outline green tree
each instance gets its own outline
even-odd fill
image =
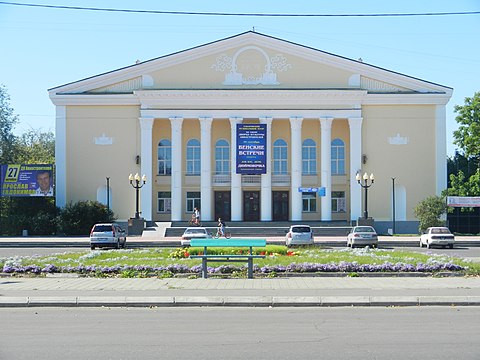
[[[14,114],[13,108],[10,105],[10,98],[4,85],[0,85],[0,164],[12,163],[16,152],[16,137],[13,133],[13,129],[18,122],[18,116]]]
[[[15,162],[19,163],[53,164],[55,161],[55,137],[52,131],[44,132],[37,129],[32,129],[22,134],[17,141],[17,153],[15,157]]]
[[[419,222],[419,230],[422,234],[428,227],[437,226],[443,226],[445,222],[439,218],[446,213],[447,209],[445,198],[438,196],[430,196],[420,202],[414,209],[414,215],[418,218]]]
[[[65,207],[61,209],[58,218],[57,217],[58,230],[60,234],[69,235],[88,235],[92,227],[95,223],[110,222],[115,219],[113,212],[104,205],[96,201],[80,201],[76,203],[68,203]]]
[[[459,129],[453,132],[454,140],[454,144],[458,145],[467,158],[474,158],[478,168],[480,165],[480,92],[476,92],[473,97],[466,97],[464,106],[456,105],[453,110],[458,114],[456,117],[456,121],[459,125]]]

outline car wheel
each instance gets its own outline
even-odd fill
[[[94,250],[96,248],[94,247],[96,246],[92,245],[90,246],[91,250]]]
[[[451,249],[453,249],[454,245],[452,244],[451,243],[448,247]]]

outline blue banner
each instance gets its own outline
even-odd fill
[[[237,124],[236,172],[238,174],[266,174],[266,161],[267,157],[266,140],[266,124]]]
[[[53,181],[53,164],[10,164],[8,165],[1,165],[0,192],[0,196],[5,197],[19,197],[34,196],[43,197],[54,196]]]

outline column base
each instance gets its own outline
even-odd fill
[[[134,235],[142,235],[143,231],[145,227],[145,219],[141,218],[130,218],[128,221],[128,231],[127,233],[129,236]]]
[[[363,217],[359,217],[357,223],[358,226],[374,226],[374,219],[370,217],[367,218]]]

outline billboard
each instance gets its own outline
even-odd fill
[[[451,207],[480,207],[480,197],[468,197],[452,196],[448,196],[447,199],[447,205]]]
[[[10,164],[8,165],[1,165],[0,192],[0,196],[5,197],[24,197],[29,196],[46,197],[53,197],[54,195],[53,183],[54,165],[52,164]]]
[[[266,174],[266,161],[267,157],[266,144],[266,124],[237,124],[237,138],[236,161],[236,174]]]

